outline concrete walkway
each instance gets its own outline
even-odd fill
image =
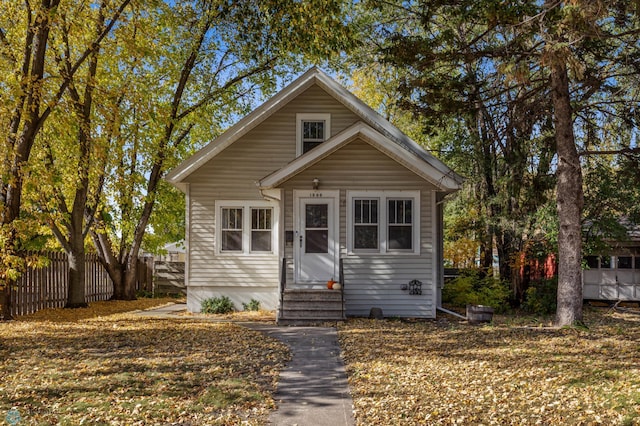
[[[275,397],[278,407],[269,418],[271,424],[281,426],[344,426],[355,425],[353,414],[353,402],[350,394],[344,365],[341,358],[336,329],[332,327],[282,327],[257,323],[241,323],[246,327],[263,332],[282,341],[290,347],[292,355],[291,361],[281,373]]]
[[[277,390],[275,395],[277,410],[270,415],[269,424],[280,426],[353,426],[355,423],[353,415],[353,403],[349,390],[344,364],[341,358],[336,329],[332,327],[280,327],[273,324],[254,322],[238,322],[237,324],[266,334],[281,341],[290,347],[292,359],[281,373]],[[185,304],[174,304],[136,313],[141,317],[180,319],[206,319],[206,316],[191,316],[179,315],[187,309]]]

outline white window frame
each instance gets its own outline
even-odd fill
[[[381,203],[384,201],[377,197],[369,195],[361,197],[352,196],[349,205],[350,209],[349,216],[350,221],[348,221],[349,225],[349,230],[351,233],[351,238],[350,251],[361,253],[379,253],[381,249],[381,229],[382,225],[381,218]],[[378,205],[377,210],[376,224],[377,226],[377,248],[354,248],[355,240],[355,229],[357,225],[355,221],[355,202],[359,200],[362,201],[376,201]],[[370,223],[364,226],[372,226],[372,224]]]
[[[274,221],[273,216],[275,212],[272,207],[261,207],[253,206],[249,208],[250,215],[249,232],[250,245],[249,249],[251,253],[266,253],[273,252],[273,223]],[[269,233],[271,237],[269,242],[270,250],[253,250],[254,243],[253,238],[255,232],[260,233]],[[270,213],[270,217],[268,222],[265,217],[259,217],[262,215],[258,214],[258,221],[264,224],[268,224],[269,228],[263,228],[259,226],[256,228],[254,228],[254,212],[267,212],[268,210]]]
[[[228,256],[249,255],[257,256],[262,255],[271,255],[275,254],[278,247],[279,223],[279,215],[278,206],[272,202],[261,200],[217,200],[215,203],[215,249],[216,255]],[[221,246],[222,236],[222,210],[226,208],[242,208],[242,221],[243,225],[242,232],[242,251],[224,251]],[[272,209],[271,218],[271,251],[251,251],[251,245],[252,223],[252,209],[265,209],[268,208]]]
[[[387,255],[412,254],[419,255],[421,243],[420,238],[420,225],[421,221],[420,204],[420,190],[395,191],[375,190],[368,190],[366,191],[347,191],[347,250],[348,254],[353,255],[380,254]],[[412,241],[413,245],[412,249],[395,249],[393,250],[388,248],[388,201],[394,199],[411,199],[413,204],[412,208],[413,212],[412,222]],[[368,249],[354,249],[354,201],[358,199],[374,199],[378,200],[378,235],[379,240],[378,250]]]
[[[299,156],[303,154],[303,122],[308,121],[325,121],[325,126],[324,139],[325,141],[331,137],[331,113],[297,113],[296,116],[296,156]]]
[[[243,236],[246,222],[243,208],[240,206],[221,206],[220,209],[220,213],[218,221],[220,230],[219,235],[220,237],[216,240],[220,242],[220,251],[227,253],[241,253],[243,249],[239,250],[222,250],[222,236],[225,231],[239,231],[242,238],[241,243],[242,248],[244,248],[244,240]],[[223,210],[240,210],[241,212],[240,216],[241,228],[224,228],[222,223],[224,215],[222,214]]]

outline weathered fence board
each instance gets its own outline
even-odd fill
[[[153,285],[154,263],[154,256],[143,256],[138,259],[137,270],[137,280],[138,290],[149,292],[153,292]]]
[[[185,277],[185,262],[160,261],[156,261],[154,267],[155,271],[154,286],[154,293],[159,294],[186,294]]]

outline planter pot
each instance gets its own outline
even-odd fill
[[[493,308],[489,306],[477,305],[467,305],[466,310],[466,316],[469,323],[474,324],[487,323],[492,321],[494,312]]]

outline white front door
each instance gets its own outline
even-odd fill
[[[337,197],[330,196],[326,193],[310,193],[297,197],[296,204],[296,240],[294,244],[296,248],[296,282],[307,284],[323,284],[332,278],[337,279],[337,269],[339,246],[337,239],[338,233]]]

